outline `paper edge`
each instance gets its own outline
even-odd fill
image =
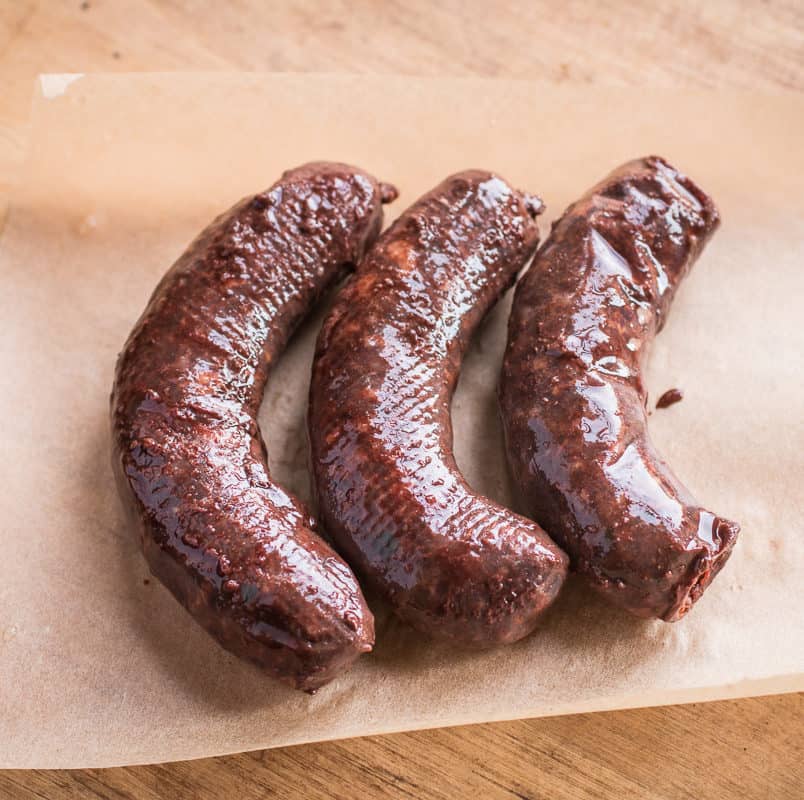
[[[758,679],[750,679],[717,687],[705,686],[666,690],[655,693],[655,697],[643,697],[637,700],[626,695],[616,695],[591,703],[591,707],[580,709],[573,703],[560,705],[544,713],[527,713],[523,716],[512,716],[506,713],[480,721],[474,720],[433,721],[400,727],[378,725],[358,734],[291,738],[287,741],[244,749],[231,749],[163,761],[122,761],[99,759],[79,763],[61,762],[0,763],[0,769],[47,770],[70,769],[108,769],[188,762],[304,745],[433,730],[446,730],[452,728],[588,714],[726,701],[795,694],[804,691],[804,672]]]
[[[84,77],[84,73],[45,73],[39,75],[38,82],[38,87],[43,98],[47,100],[51,100],[66,93],[69,86]]]

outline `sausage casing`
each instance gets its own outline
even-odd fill
[[[240,202],[205,229],[160,282],[119,357],[111,400],[115,471],[121,491],[139,524],[142,547],[151,569],[189,611],[225,647],[299,689],[315,690],[373,645],[373,619],[349,566],[314,532],[315,521],[299,501],[271,480],[257,416],[269,368],[284,348],[291,333],[319,296],[359,259],[382,227],[382,203],[396,193],[355,168],[340,164],[312,163],[288,172],[268,191]]]
[[[542,202],[514,191],[501,179],[487,172],[471,171],[452,176],[409,208],[380,238],[337,299],[320,332],[314,362],[310,396],[309,425],[313,474],[321,518],[341,553],[388,600],[398,615],[423,631],[472,646],[515,641],[532,630],[540,614],[553,601],[566,574],[567,559],[538,526],[472,491],[459,472],[453,455],[450,405],[462,358],[474,329],[533,253],[539,237],[535,220]]]
[[[555,226],[516,289],[500,386],[500,401],[511,469],[534,517],[571,556],[574,567],[610,600],[640,616],[677,620],[690,608],[728,558],[740,527],[698,506],[652,445],[647,432],[646,392],[641,377],[646,348],[664,322],[675,291],[720,221],[710,197],[661,158],[651,157],[623,165],[569,208]]]

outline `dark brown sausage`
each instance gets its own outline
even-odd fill
[[[322,522],[350,563],[378,589],[401,617],[423,631],[470,645],[512,642],[531,632],[540,613],[553,601],[564,579],[568,561],[537,525],[473,492],[459,473],[452,452],[450,405],[462,358],[473,330],[533,253],[539,237],[535,219],[542,202],[513,191],[503,180],[487,172],[471,171],[452,176],[409,208],[379,240],[338,298],[319,335],[311,382],[309,424],[313,473]]]
[[[575,568],[612,601],[638,615],[673,621],[685,614],[727,560],[740,527],[698,506],[654,449],[648,436],[642,369],[646,349],[666,317],[674,292],[720,221],[710,197],[661,158],[651,157],[623,165],[567,210],[555,226],[516,290],[500,387],[501,404],[511,468],[535,518],[570,554]]]
[[[349,566],[314,532],[315,521],[301,503],[271,480],[257,416],[268,372],[296,326],[319,296],[360,258],[382,228],[381,202],[394,198],[395,191],[350,166],[316,162],[288,172],[269,191],[244,200],[214,221],[193,243],[161,281],[119,358],[111,402],[116,471],[121,492],[139,521],[142,546],[151,569],[187,609],[223,646],[298,688],[314,691],[373,645],[373,619]]]
[[[681,401],[683,398],[683,391],[677,388],[672,388],[665,391],[659,398],[656,403],[656,409],[663,409]]]

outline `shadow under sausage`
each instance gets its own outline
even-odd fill
[[[490,654],[497,656],[507,653],[513,658],[526,658],[535,649],[549,653],[556,663],[576,662],[586,664],[599,660],[599,653],[613,654],[612,662],[616,662],[624,679],[629,669],[641,666],[645,661],[633,645],[653,636],[659,625],[666,631],[667,625],[657,621],[640,619],[607,604],[574,575],[569,578],[554,605],[544,614],[535,630],[522,640],[511,645],[482,649],[472,649],[437,640],[416,631],[397,618],[382,602],[368,596],[376,618],[377,642],[371,657],[390,670],[401,673],[425,669],[429,666],[441,665],[447,660],[457,668],[463,663]]]

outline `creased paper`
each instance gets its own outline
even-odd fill
[[[0,583],[0,767],[88,767],[183,759],[306,741],[463,723],[804,689],[804,539],[802,535],[804,291],[804,106],[799,96],[557,88],[520,82],[372,77],[209,74],[205,75],[85,76],[36,98],[25,183],[13,201],[0,249],[0,320],[3,579]],[[377,647],[342,678],[312,697],[286,689],[219,648],[148,573],[115,493],[111,471],[107,405],[115,357],[159,278],[201,227],[240,197],[268,187],[285,168],[316,158],[351,161],[401,189],[391,216],[453,171],[471,167],[494,169],[519,187],[542,195],[548,207],[543,228],[570,202],[620,162],[654,152],[664,155],[715,197],[725,221],[677,297],[668,325],[654,346],[648,381],[652,399],[671,387],[683,388],[684,402],[652,414],[651,431],[660,450],[703,504],[743,524],[742,536],[728,565],[688,617],[676,624],[639,620],[613,609],[572,580],[536,635],[512,647],[474,654],[427,641],[391,618],[376,598],[369,598],[378,618]],[[503,301],[484,325],[466,362],[454,406],[456,455],[472,486],[516,508],[505,467],[495,397],[508,303]],[[296,337],[272,378],[261,418],[275,476],[309,499],[304,418],[311,355],[320,312]]]

